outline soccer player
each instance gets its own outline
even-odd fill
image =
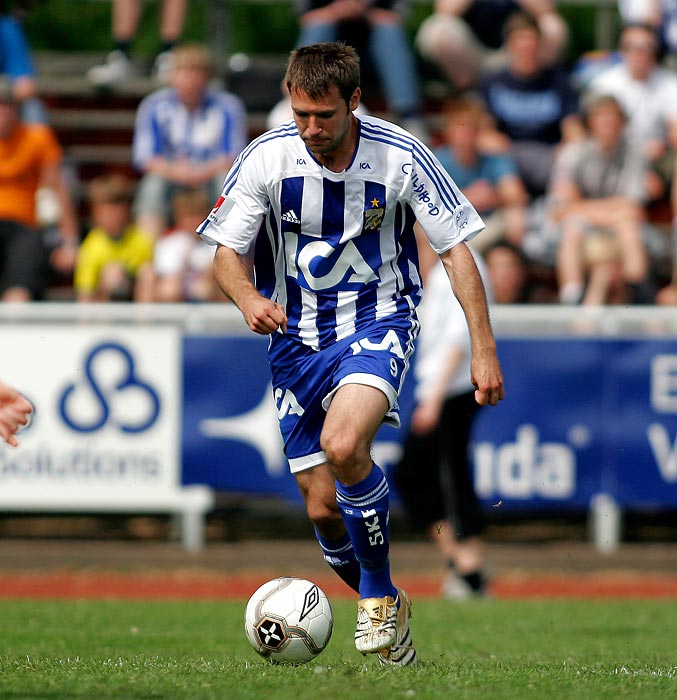
[[[21,426],[27,425],[31,414],[33,410],[33,406],[27,399],[14,389],[0,381],[0,437],[8,444],[14,447],[18,446],[18,441],[16,435]]]
[[[294,119],[258,137],[241,153],[226,178],[222,195],[198,232],[217,246],[213,273],[225,294],[238,306],[251,330],[270,335],[269,356],[286,457],[299,485],[326,561],[360,595],[354,644],[361,653],[376,653],[382,665],[406,666],[417,661],[409,629],[410,602],[407,594],[392,583],[389,563],[389,488],[383,471],[372,460],[370,447],[381,423],[399,425],[397,397],[410,362],[419,325],[415,313],[421,290],[413,225],[418,220],[441,258],[468,320],[473,346],[472,374],[478,403],[495,405],[505,394],[482,282],[465,241],[483,228],[482,220],[427,148],[406,131],[381,119],[353,115],[361,96],[359,60],[353,49],[337,42],[305,46],[291,53],[285,78],[291,97]],[[255,282],[248,274],[253,258]]]

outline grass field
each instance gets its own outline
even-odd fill
[[[326,651],[312,663],[297,667],[274,666],[255,655],[245,640],[242,623],[244,602],[0,601],[0,606],[0,699],[5,700],[250,700],[319,700],[361,698],[365,700],[494,699],[602,700],[623,698],[672,699],[677,697],[677,605],[669,601],[517,601],[499,600],[465,603],[424,600],[415,602],[412,628],[421,663],[414,669],[379,669],[376,659],[359,655],[352,645],[354,603],[336,601],[334,637]]]

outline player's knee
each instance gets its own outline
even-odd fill
[[[335,473],[349,469],[354,465],[360,463],[362,450],[358,442],[348,433],[332,432],[330,433],[323,433],[321,440],[322,449],[324,450],[328,463]]]
[[[331,533],[338,528],[342,528],[342,518],[337,506],[334,498],[332,503],[327,502],[320,500],[309,501],[306,505],[308,517],[317,529],[325,535]]]

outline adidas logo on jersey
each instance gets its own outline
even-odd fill
[[[297,216],[295,212],[291,209],[281,216],[282,220],[287,222],[296,224],[300,224],[300,221]]]

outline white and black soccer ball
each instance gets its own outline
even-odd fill
[[[244,619],[246,635],[252,647],[262,656],[276,662],[294,664],[306,663],[321,653],[330,640],[333,628],[333,612],[327,596],[315,583],[301,578],[282,577],[267,582],[254,592],[247,604]]]

